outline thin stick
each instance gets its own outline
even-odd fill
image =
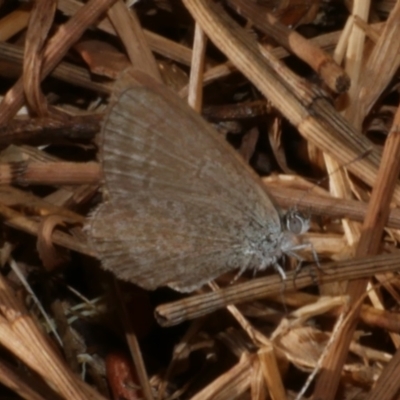
[[[287,278],[283,286],[281,276],[276,274],[271,276],[255,279],[242,283],[224,288],[217,292],[207,293],[193,296],[174,302],[161,305],[156,308],[156,316],[159,323],[164,326],[170,326],[178,324],[186,320],[203,316],[224,307],[229,304],[235,304],[248,302],[268,296],[282,293],[282,290],[290,292],[316,283],[316,278],[305,268],[296,275],[294,271],[287,272]],[[322,273],[314,266],[309,266],[318,273],[317,283],[322,284],[342,280],[358,279],[362,277],[370,277],[377,273],[397,270],[400,265],[399,252],[394,253],[330,263],[321,265]]]
[[[282,400],[287,398],[285,392],[285,391],[274,350],[272,342],[269,346],[265,346],[259,350],[258,350],[257,354],[261,365],[264,378],[267,387],[270,395],[273,400]]]
[[[56,329],[54,322],[50,318],[41,303],[33,290],[24,276],[15,260],[11,258],[9,263],[11,268],[14,272],[27,292],[32,298],[46,322],[49,328],[53,334],[57,341],[60,346],[63,347],[63,343]]]
[[[39,233],[39,222],[27,217],[23,214],[12,209],[0,203],[0,215],[4,221],[5,224],[14,228],[30,234],[37,237]],[[54,243],[90,256],[95,257],[94,252],[90,249],[85,241],[80,238],[79,239],[75,238],[68,234],[58,230],[55,230],[52,235],[52,239]]]
[[[144,395],[146,400],[152,400],[153,396],[148,376],[142,355],[140,347],[137,336],[130,322],[130,317],[128,312],[126,308],[126,304],[121,289],[120,283],[114,277],[114,284],[115,292],[117,295],[118,302],[120,306],[119,309],[120,318],[123,323],[126,334],[126,338],[130,351],[141,386]]]
[[[88,184],[96,182],[100,182],[101,176],[101,172],[98,164],[94,162],[83,163],[63,162],[47,162],[43,163],[31,162],[17,162],[13,163],[0,164],[0,185],[15,183],[22,185],[30,184],[33,185],[37,184],[56,185],[67,185]]]
[[[202,108],[202,86],[204,66],[206,45],[207,39],[201,27],[197,23],[195,26],[195,30],[193,48],[192,61],[190,73],[189,87],[188,98],[188,104],[196,111],[200,113]]]
[[[148,46],[138,19],[134,11],[128,8],[122,0],[117,0],[115,4],[109,9],[108,14],[118,35],[123,42],[131,62],[134,67],[143,71],[144,71],[159,81],[161,81],[161,77],[154,57]]]

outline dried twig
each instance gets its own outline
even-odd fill
[[[295,272],[287,272],[287,279],[283,286],[280,276],[271,276],[263,278],[258,278],[244,283],[231,286],[214,293],[208,293],[190,297],[173,303],[158,306],[156,310],[158,320],[162,325],[167,326],[178,324],[185,320],[199,317],[212,312],[229,304],[235,303],[236,304],[253,300],[285,291],[292,291],[307,286],[311,285],[317,280],[309,271],[303,270],[295,276]],[[354,279],[371,276],[379,271],[383,271],[396,270],[399,266],[398,254],[394,253],[345,261],[334,263],[329,263],[322,266],[323,273],[318,275],[318,283],[323,283]]]

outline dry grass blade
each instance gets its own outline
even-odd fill
[[[398,153],[400,149],[400,139],[398,131],[400,113],[398,108],[390,135],[386,142],[379,173],[378,178],[373,190],[367,213],[362,229],[360,239],[356,251],[356,255],[361,256],[378,253],[384,225],[389,213],[390,204],[400,169],[400,163],[398,159]],[[359,280],[350,283],[347,290],[351,300],[351,305],[355,308],[344,324],[324,364],[325,372],[332,366],[343,365],[347,353],[347,349],[351,340],[360,309],[359,298],[363,296],[368,284],[368,280]],[[317,396],[322,396],[328,399],[334,397],[340,377],[337,368],[334,373],[329,373],[323,372],[318,380],[315,391]],[[400,8],[395,7],[389,19],[397,19],[397,13]],[[389,42],[384,38],[375,48],[378,52],[380,47]],[[391,35],[390,27],[385,33]]]
[[[64,185],[90,184],[100,181],[100,170],[97,163],[90,162],[85,165],[81,163],[64,163],[60,162],[34,163],[17,162],[15,163],[0,164],[0,185],[15,183],[20,185],[33,184]]]
[[[200,391],[196,395],[191,398],[191,400],[225,400],[237,398],[247,390],[250,384],[252,364],[255,357],[245,353],[240,359],[238,363],[231,369],[223,374],[211,384]]]
[[[399,387],[398,376],[400,365],[399,361],[400,353],[398,350],[395,354],[382,373],[374,388],[365,398],[365,400],[382,399],[392,399],[397,395]]]
[[[5,206],[14,207],[21,206],[19,207],[29,209],[33,215],[41,215],[45,216],[54,214],[65,217],[75,224],[83,224],[85,220],[83,216],[63,207],[58,206],[37,196],[30,194],[11,186],[0,186],[0,194],[2,202]]]
[[[287,187],[281,187],[274,184],[267,184],[267,187],[274,192],[274,197],[283,208],[297,207],[300,210],[326,216],[338,218],[346,218],[359,222],[363,221],[367,211],[367,204],[363,202],[350,199],[340,199],[332,197],[322,196]],[[400,228],[400,211],[396,208],[390,210],[390,214],[387,223],[387,227]]]
[[[400,14],[400,5],[398,1],[392,10],[383,30],[363,70],[359,85],[360,89],[359,96],[359,101],[357,105],[357,109],[352,112],[359,116],[356,121],[362,121],[369,112],[387,86],[390,81],[394,76],[399,66],[400,61],[398,56],[400,43],[395,39],[399,37],[400,29],[398,22]]]
[[[36,236],[38,235],[40,227],[38,222],[26,217],[23,213],[18,212],[0,203],[0,214],[6,225],[30,234]],[[77,251],[81,253],[93,256],[93,251],[88,248],[87,243],[81,240],[81,238],[77,239],[68,234],[61,231],[55,231],[52,236],[53,242],[69,249]]]
[[[400,318],[397,313],[378,309],[368,305],[364,304],[361,309],[360,320],[366,324],[372,326],[380,327],[389,331],[399,333],[400,331]],[[299,292],[295,293],[286,293],[284,299],[287,306],[297,309],[298,308],[318,303],[320,297],[307,294],[303,292]],[[328,315],[333,315],[338,317],[342,311],[342,307],[335,308],[330,307],[327,311]],[[270,297],[274,302],[282,302],[282,295],[274,295]]]
[[[10,350],[35,371],[41,375],[46,377],[51,384],[52,388],[66,398],[87,399],[88,397],[98,398],[102,398],[70,372],[66,367],[42,333],[36,322],[27,314],[23,307],[15,297],[3,278],[0,278],[0,300],[1,304],[2,320],[0,324],[0,335],[2,344]],[[26,343],[30,343],[29,349]]]
[[[400,160],[398,156],[400,149],[400,137],[399,133],[400,115],[400,107],[395,117],[392,131],[386,142],[379,177],[372,193],[366,217],[362,228],[360,240],[357,247],[356,256],[362,256],[376,254],[379,249],[384,226],[389,214],[389,209],[391,198],[400,170]],[[347,291],[351,299],[351,304],[355,309],[342,328],[326,362],[324,367],[328,369],[330,365],[339,365],[343,364],[355,327],[354,321],[358,318],[360,307],[359,298],[363,296],[367,286],[368,280],[363,279],[351,282],[348,287]],[[339,380],[339,374],[336,374],[336,379],[333,379],[332,374],[321,374],[315,393],[325,396],[324,398],[333,398],[331,394]]]
[[[158,80],[162,80],[154,58],[148,46],[139,22],[133,10],[126,7],[122,0],[118,0],[110,9],[108,12],[110,19],[124,44],[132,64],[138,69],[144,71]]]
[[[115,279],[115,285],[117,297],[120,305],[119,309],[120,315],[126,331],[127,341],[136,368],[136,372],[139,378],[139,381],[141,385],[141,389],[146,400],[151,400],[154,398],[150,384],[150,383],[142,355],[137,335],[135,331],[130,322],[129,314],[125,304],[121,290],[121,287]]]
[[[202,85],[204,68],[205,54],[207,41],[206,37],[204,33],[198,24],[196,24],[195,31],[193,49],[193,57],[192,59],[190,76],[188,98],[188,103],[192,108],[198,112],[201,112],[202,106]]]
[[[29,105],[38,116],[46,116],[48,112],[47,107],[47,102],[40,88],[41,78],[41,72],[44,52],[43,51],[44,45],[53,22],[56,9],[56,2],[52,0],[45,0],[47,1],[35,2],[31,12],[27,35],[27,41],[24,59],[24,71],[23,76],[25,96]],[[40,24],[36,23],[40,20]]]
[[[115,2],[115,0],[93,0],[88,2],[85,6],[70,19],[64,27],[64,29],[59,29],[55,36],[49,42],[44,52],[44,59],[41,74],[42,79],[49,74],[51,70],[55,67],[71,46],[80,37],[84,30],[100,16],[103,12],[107,10],[109,6]],[[23,104],[24,100],[23,81],[21,78],[7,94],[0,105],[0,124],[3,124],[13,117]]]
[[[107,94],[111,93],[112,88],[110,82],[98,82],[93,80],[88,70],[73,64],[63,61],[55,69],[50,72],[50,76],[54,77],[63,81],[78,85],[78,86],[101,93]],[[19,46],[10,43],[0,42],[0,58],[2,61],[11,63],[12,67],[12,71],[15,76],[19,76],[22,71],[21,65],[23,58],[23,48]]]
[[[268,13],[261,7],[256,4],[253,4],[244,0],[229,0],[228,4],[234,8],[237,12],[247,18],[259,29],[275,40],[285,48],[295,54],[314,69],[321,77],[330,89],[339,93],[346,92],[350,85],[350,79],[338,64],[326,53],[300,35],[296,32],[288,28],[272,15]]]
[[[32,118],[28,119],[24,118],[13,120],[5,126],[0,128],[0,147],[7,147],[11,141],[15,144],[25,143],[37,145],[49,143],[49,141],[60,142],[64,140],[78,138],[90,140],[98,132],[102,115],[96,115],[68,117],[68,120],[64,118],[62,120],[50,117],[48,118]]]
[[[192,52],[191,49],[173,41],[163,36],[154,33],[148,30],[144,29],[143,32],[147,42],[153,51],[168,58],[176,61],[185,65],[190,65],[192,56]],[[84,5],[81,2],[74,0],[60,0],[58,3],[58,8],[67,15],[72,16]],[[114,35],[116,35],[115,29],[107,19],[104,19],[98,23],[99,29]]]
[[[49,398],[56,400],[61,400],[61,397],[56,393],[52,391],[47,387],[43,387],[37,380],[30,379],[33,377],[21,374],[13,366],[6,363],[2,361],[0,363],[1,379],[0,377],[1,383],[16,393],[23,398],[29,400],[45,400]]]
[[[258,351],[258,356],[266,383],[270,393],[271,398],[275,400],[284,399],[286,398],[284,387],[280,375],[279,370],[274,352],[272,344],[270,347],[264,347]]]
[[[280,293],[284,290],[289,292],[306,286],[312,285],[316,280],[314,274],[304,270],[295,275],[294,271],[287,273],[287,279],[283,289],[280,275],[254,279],[245,283],[239,284],[222,289],[218,292],[201,294],[180,300],[173,303],[158,306],[156,310],[158,320],[162,325],[167,326],[174,325],[186,320],[202,316],[224,307],[229,304],[246,302],[274,294]],[[363,277],[369,277],[380,271],[396,271],[399,267],[398,253],[395,253],[338,262],[322,266],[324,272],[319,274],[318,279],[318,283],[324,283],[344,280],[357,279]]]

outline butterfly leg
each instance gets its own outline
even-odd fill
[[[280,275],[283,281],[285,281],[287,278],[286,274],[284,270],[281,266],[280,264],[275,262],[273,265],[275,269]]]
[[[280,291],[280,295],[282,303],[283,306],[286,314],[288,313],[287,307],[286,306],[284,293],[286,289],[286,281],[287,277],[285,272],[279,263],[275,262],[273,265],[275,269],[280,275],[282,279],[282,286]]]
[[[300,250],[302,249],[309,248],[310,249],[314,259],[316,265],[318,269],[322,271],[321,265],[320,265],[319,261],[318,256],[312,243],[306,243],[295,247],[291,251],[286,253],[287,254],[297,259],[298,263],[296,267],[293,280],[294,280],[294,285],[296,288],[295,282],[297,275],[301,270],[302,269],[302,265],[305,260],[300,256],[296,252],[296,250]],[[311,275],[315,278],[314,274],[311,271]]]
[[[248,262],[242,266],[234,277],[230,282],[230,285],[234,283],[241,277],[248,267],[250,263],[250,261]]]

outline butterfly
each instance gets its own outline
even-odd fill
[[[86,229],[89,241],[104,269],[111,271],[119,278],[136,284],[146,289],[153,290],[161,286],[169,286],[178,291],[190,292],[224,273],[235,270],[262,270],[272,265],[281,270],[277,262],[283,254],[291,254],[298,245],[297,234],[304,232],[305,222],[294,212],[285,216],[279,209],[257,175],[224,139],[208,123],[173,92],[143,73],[135,72],[135,80],[141,84],[131,85],[121,91],[109,108],[102,127],[100,146],[100,157],[104,179],[105,201],[91,214]]]

